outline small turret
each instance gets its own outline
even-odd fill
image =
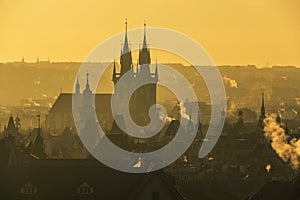
[[[92,91],[90,90],[89,79],[89,73],[87,72],[86,76],[87,78],[86,83],[86,87],[84,91],[83,92],[84,96],[87,96],[92,94]]]

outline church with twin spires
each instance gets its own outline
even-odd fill
[[[148,48],[146,36],[146,24],[144,24],[144,33],[142,46],[139,50],[138,62],[134,65],[131,51],[128,40],[127,21],[125,23],[125,36],[124,43],[121,49],[120,64],[119,70],[117,70],[117,64],[114,60],[112,75],[112,80],[115,86],[118,82],[126,73],[130,73],[130,84],[124,84],[119,86],[119,92],[126,91],[128,87],[132,87],[142,80],[147,80],[151,83],[139,87],[133,94],[130,99],[129,108],[130,114],[134,121],[140,125],[147,125],[150,121],[148,113],[151,106],[156,104],[156,87],[158,80],[158,69],[156,64],[155,69],[151,72],[151,62],[150,49]],[[90,99],[95,95],[95,100],[94,104],[98,120],[102,128],[107,131],[111,130],[113,125],[113,119],[111,109],[111,100],[112,94],[93,94],[89,87],[88,72],[87,75],[85,88],[81,93],[81,86],[78,80],[76,85],[75,92],[79,102],[83,103]],[[52,131],[63,130],[66,126],[74,127],[74,121],[72,113],[72,93],[61,93],[47,114],[45,122],[45,128]]]

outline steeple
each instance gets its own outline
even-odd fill
[[[258,134],[259,138],[259,141],[262,142],[263,142],[262,138],[264,137],[262,133],[264,132],[264,119],[266,118],[265,111],[264,96],[264,92],[262,92],[261,107],[261,112],[259,118],[258,124],[259,136]]]
[[[76,94],[80,94],[80,85],[78,75],[77,77],[76,90]]]
[[[35,139],[33,151],[33,154],[39,158],[40,159],[46,158],[47,157],[45,152],[44,149],[44,140],[41,133],[40,116],[40,114],[37,115],[38,119],[38,122],[37,135]]]
[[[127,19],[126,17],[125,28],[125,37],[123,49],[122,53],[124,54],[129,52],[128,35],[127,37]]]
[[[144,23],[144,33],[143,44],[143,48],[147,49],[146,35],[146,23]]]
[[[142,48],[139,53],[139,64],[141,65],[146,64],[150,64],[151,62],[150,53],[147,47],[146,32],[146,23],[144,23],[144,33],[143,44]]]
[[[126,18],[125,27],[125,39],[124,43],[123,50],[121,50],[120,64],[121,64],[120,76],[121,76],[127,72],[131,69],[132,62],[132,58],[131,51],[129,48],[127,32],[127,20]]]
[[[89,88],[89,75],[88,70],[86,75],[87,77],[86,85],[86,89]]]
[[[86,87],[84,91],[83,92],[84,95],[90,94],[91,96],[92,92],[90,89],[89,84],[89,75],[88,70],[86,75],[87,77],[86,83]]]
[[[11,114],[8,122],[7,129],[9,131],[14,131],[15,129],[14,119],[13,118]]]
[[[261,110],[261,116],[262,118],[266,118],[265,111],[264,98],[264,92],[262,92],[262,97]]]
[[[157,58],[156,60],[155,72],[154,76],[155,75],[156,82],[158,82],[158,71]]]
[[[12,115],[10,115],[8,123],[6,127],[5,128],[5,136],[16,136],[17,131],[16,127],[14,123],[14,119],[13,119]]]
[[[117,81],[116,72],[116,67],[115,58],[114,60],[113,71],[112,80],[114,83],[115,85]]]

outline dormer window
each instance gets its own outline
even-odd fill
[[[20,188],[20,193],[23,194],[28,195],[32,195],[37,194],[38,190],[36,186],[33,185],[29,182],[27,182],[24,186]]]
[[[90,186],[90,185],[85,182],[83,182],[77,189],[77,193],[83,195],[89,195],[94,193],[94,188]]]

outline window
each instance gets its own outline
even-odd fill
[[[77,193],[83,195],[89,195],[94,193],[94,188],[89,185],[85,182],[81,184],[77,189]]]
[[[38,190],[37,191],[37,187],[33,186],[30,182],[26,182],[24,186],[20,188],[20,193],[23,194],[28,195],[32,195],[36,194]]]

